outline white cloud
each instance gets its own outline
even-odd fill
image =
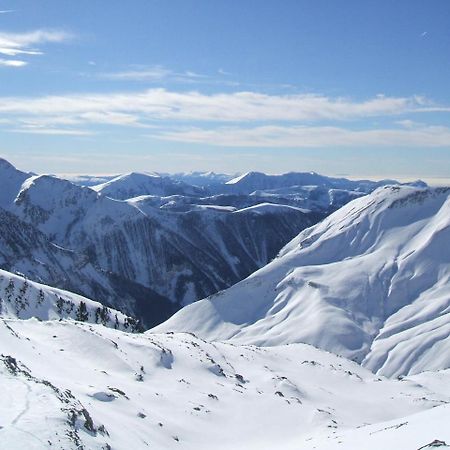
[[[28,64],[27,62],[20,60],[10,60],[0,59],[0,66],[17,67],[22,67]]]
[[[178,131],[163,132],[152,136],[160,139],[188,143],[192,143],[232,147],[268,147],[275,148],[279,147],[294,148],[343,147],[396,147],[400,146],[417,147],[450,147],[450,127],[424,126],[412,129],[376,129],[354,130],[339,127],[323,126],[308,127],[304,126],[262,126],[251,128],[235,128],[201,129],[195,128]]]
[[[428,112],[450,112],[449,107],[436,105],[424,97],[388,97],[380,95],[360,101],[339,97],[335,98],[314,94],[290,95],[271,95],[255,92],[220,93],[208,95],[197,92],[176,92],[163,89],[150,89],[144,91],[33,97],[0,97],[0,121],[7,119],[1,128],[28,133],[82,135],[105,130],[104,126],[117,127],[152,128],[156,130],[152,137],[165,140],[227,146],[258,147],[306,147],[375,145],[384,146],[421,146],[425,147],[450,146],[450,133],[447,127],[427,126],[411,119],[419,114],[422,120]],[[370,119],[379,119],[385,124],[391,119],[391,123],[377,129],[358,129]]]
[[[34,31],[22,33],[12,33],[0,32],[0,53],[7,56],[28,55],[42,55],[43,52],[34,46],[50,43],[57,43],[65,41],[73,37],[68,33],[63,31],[53,30],[34,30]]]
[[[291,95],[270,95],[254,92],[223,93],[208,95],[197,92],[175,92],[162,89],[151,89],[146,91],[134,92],[35,97],[30,98],[18,97],[0,97],[0,115],[68,116],[90,113],[131,114],[143,120],[169,120],[220,122],[263,122],[286,121],[294,122],[335,121],[352,120],[373,117],[398,115],[408,113],[435,111],[450,111],[447,107],[435,106],[422,98],[414,97],[391,97],[379,96],[363,101],[355,101],[344,98],[331,98],[326,96],[313,94]]]

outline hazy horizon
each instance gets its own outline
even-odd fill
[[[6,160],[12,164],[18,169],[26,172],[30,172],[38,174],[47,174],[69,179],[75,179],[78,177],[105,177],[109,178],[131,172],[146,173],[170,174],[197,172],[202,173],[213,172],[217,174],[225,174],[231,176],[236,177],[248,172],[262,172],[269,175],[279,175],[291,172],[315,172],[322,175],[339,178],[346,178],[352,180],[366,180],[379,181],[389,179],[395,180],[401,182],[411,182],[421,180],[432,186],[450,186],[450,177],[436,177],[406,176],[401,176],[393,174],[387,176],[376,174],[369,175],[365,174],[355,175],[347,173],[328,173],[315,170],[304,170],[292,168],[289,170],[279,172],[275,171],[252,170],[234,171],[223,171],[211,169],[198,169],[179,171],[155,170],[150,167],[137,167],[115,172],[55,172],[47,170],[36,170],[32,164],[16,165],[12,159],[4,158],[1,154],[0,157]]]

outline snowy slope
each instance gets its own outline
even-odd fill
[[[231,288],[185,308],[154,330],[161,331],[190,331],[208,339],[229,339],[233,342],[262,345],[274,345],[296,342],[305,342],[361,362],[365,366],[378,373],[389,375],[407,374],[450,367],[450,188],[425,189],[395,186],[377,189],[373,194],[353,201],[318,224],[302,232],[282,250],[279,258]]]
[[[263,450],[327,448],[353,450],[391,449],[402,450],[416,449],[436,439],[450,441],[450,433],[446,424],[449,419],[449,376],[447,372],[422,374],[419,383],[413,378],[396,381],[376,376],[352,362],[303,344],[270,348],[242,347],[224,343],[208,343],[188,334],[134,335],[96,325],[62,321],[39,322],[0,319],[0,384],[2,388],[0,407],[0,443],[6,449],[142,449],[227,450],[232,449]]]
[[[94,323],[101,323],[106,326],[133,331],[138,331],[140,327],[137,321],[124,315],[118,311],[104,307],[102,304],[76,294],[33,282],[23,277],[0,270],[0,317],[25,319],[34,318],[41,320],[48,320],[71,319]]]

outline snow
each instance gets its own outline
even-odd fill
[[[376,373],[395,376],[450,367],[450,252],[444,251],[450,241],[450,189],[434,188],[395,187],[380,188],[371,195],[351,202],[318,224],[302,232],[281,251],[279,257],[243,281],[226,290],[183,309],[163,324],[156,327],[154,331],[189,331],[209,340],[229,340],[236,343],[269,346],[297,342],[305,342],[361,362]]]
[[[69,450],[81,445],[89,449],[107,448],[106,444],[117,450],[154,448],[195,450],[240,448],[253,449],[343,448],[348,449],[391,448],[394,441],[398,449],[417,448],[435,439],[450,440],[450,433],[445,425],[449,418],[449,384],[439,383],[438,393],[416,382],[414,377],[400,381],[379,377],[350,361],[303,344],[266,348],[206,342],[188,334],[129,334],[99,325],[62,321],[10,320],[0,319],[0,382],[5,393],[0,404],[0,439],[4,448],[49,448]],[[434,378],[447,373],[429,373],[421,376],[433,386]],[[410,425],[404,430],[395,426],[406,422]]]

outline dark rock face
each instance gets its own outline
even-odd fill
[[[85,254],[67,250],[50,242],[47,236],[32,225],[21,220],[16,216],[0,208],[0,268],[12,272],[22,274],[33,280],[73,292],[99,301],[109,306],[117,308],[142,320],[144,324],[149,327],[157,324],[169,317],[175,310],[173,303],[150,289],[114,273],[105,271],[93,264]]]
[[[274,258],[280,248],[303,229],[315,223],[323,216],[295,208],[269,205],[237,211],[201,209],[182,213],[151,208],[144,212],[132,203],[120,202],[102,196],[80,195],[79,202],[72,202],[76,195],[64,193],[71,201],[62,203],[56,199],[48,199],[43,206],[37,205],[35,200],[43,197],[41,183],[36,183],[27,191],[23,191],[15,205],[17,214],[27,223],[35,225],[56,243],[79,254],[86,255],[88,261],[105,272],[112,272],[129,281],[138,283],[179,305],[187,304],[225,288],[247,276]],[[76,191],[85,189],[73,186]],[[51,209],[46,209],[46,205],[51,205]]]

